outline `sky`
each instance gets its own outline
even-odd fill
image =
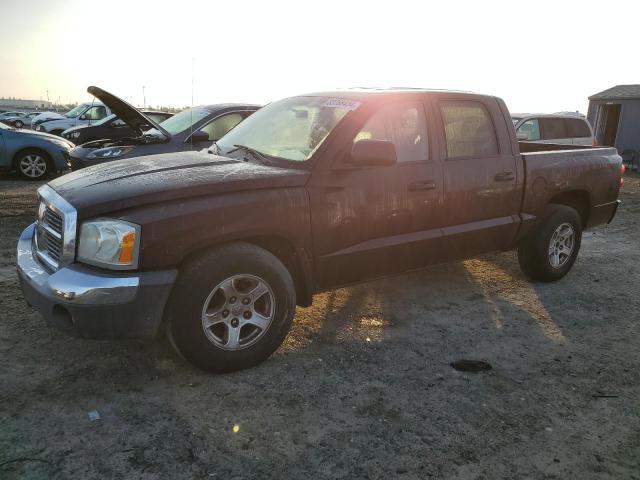
[[[512,112],[587,111],[588,96],[615,85],[640,83],[640,64],[637,60],[637,32],[627,20],[639,18],[640,2],[610,0],[606,2],[543,0],[526,2],[500,1],[332,1],[182,1],[110,0],[103,2],[76,0],[0,0],[0,97],[48,99],[65,103],[92,100],[86,89],[90,84],[99,86],[140,107],[143,103],[143,85],[147,105],[188,106],[207,103],[230,102],[264,103],[292,95],[339,88],[400,86],[466,90],[503,97]]]

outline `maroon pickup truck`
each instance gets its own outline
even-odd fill
[[[375,90],[321,93],[294,97],[271,103],[234,128],[206,152],[173,153],[118,161],[65,175],[40,188],[37,221],[22,233],[18,247],[18,270],[25,298],[51,324],[73,335],[88,338],[150,337],[165,331],[185,358],[207,371],[231,371],[257,364],[277,349],[289,331],[297,305],[309,306],[315,292],[491,251],[517,249],[522,271],[533,280],[554,281],[566,275],[577,258],[583,229],[610,222],[616,211],[623,171],[620,157],[613,148],[589,148],[517,142],[508,109],[500,98],[458,92],[417,90]]]

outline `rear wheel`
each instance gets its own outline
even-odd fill
[[[253,366],[265,360],[279,347],[290,329],[295,311],[295,291],[292,278],[285,266],[271,253],[254,245],[237,243],[226,245],[207,252],[189,262],[182,268],[168,307],[168,326],[173,344],[188,361],[205,370],[215,372],[228,372]]]
[[[50,162],[47,154],[39,150],[30,149],[20,152],[18,155],[15,162],[16,170],[21,177],[28,180],[40,180],[50,173]]]
[[[558,280],[567,274],[572,267],[577,257],[581,243],[582,229],[580,217],[576,210],[568,206],[552,204],[548,206],[534,230],[523,242],[518,249],[518,258],[522,271],[528,276],[536,280],[548,282]]]
[[[17,120],[14,122],[14,126],[17,128],[21,128],[25,125],[24,124],[21,120]]]

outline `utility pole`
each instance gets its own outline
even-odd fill
[[[50,91],[46,90],[47,98],[47,102],[51,103],[50,102],[49,97],[49,92]]]
[[[143,84],[142,88],[143,98],[143,108],[146,108],[146,100],[145,91],[145,87]]]

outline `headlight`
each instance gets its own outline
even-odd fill
[[[78,131],[74,131],[76,132],[72,132],[64,136],[67,138],[73,139],[77,139],[80,135],[80,132]]]
[[[40,131],[42,130],[42,126],[41,125],[37,125],[35,128],[36,131]]]
[[[98,149],[88,154],[86,158],[116,158],[125,154],[132,150],[134,146],[130,146],[126,147],[110,147],[106,148]]]
[[[78,260],[92,265],[120,270],[133,269],[137,268],[140,237],[140,226],[122,220],[108,219],[88,220],[81,225],[78,250]]]

